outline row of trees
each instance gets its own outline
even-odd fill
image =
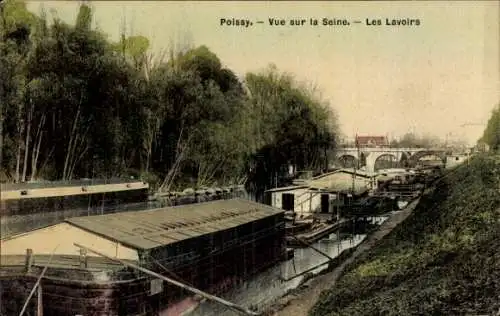
[[[490,118],[487,124],[487,126],[481,139],[480,138],[480,142],[487,144],[492,151],[500,151],[500,103],[494,109]]]
[[[412,133],[407,133],[398,139],[393,139],[390,143],[392,147],[397,147],[404,148],[402,147],[425,148],[449,148],[453,150],[462,151],[467,149],[468,147],[467,141],[464,138],[453,136],[449,134],[446,138],[442,138],[435,136],[427,134],[428,135],[416,135]]]
[[[420,148],[418,147],[425,148],[440,147],[446,144],[440,138],[429,135],[420,136],[413,133],[407,133],[398,139],[394,139],[390,141],[391,147]]]
[[[110,42],[102,32],[92,28],[92,9],[87,5],[81,5],[75,24],[69,25],[57,19],[51,23],[43,12],[38,16],[29,12],[22,1],[6,0],[1,5],[0,40],[0,138],[2,177],[19,182],[41,179],[64,180],[86,177],[140,176],[166,190],[176,186],[193,185],[200,186],[250,181],[253,186],[264,189],[270,180],[270,176],[280,171],[283,165],[293,163],[299,168],[314,169],[323,168],[335,145],[336,121],[328,103],[322,101],[315,90],[300,84],[290,75],[280,72],[273,66],[259,73],[248,73],[242,81],[229,69],[225,68],[219,58],[205,46],[180,48],[158,57],[149,53],[149,40],[141,36],[126,36],[125,31],[117,43]]]
[[[420,135],[410,132],[404,134],[400,137],[391,139],[388,140],[388,146],[395,148],[434,148],[451,147],[462,148],[466,146],[466,142],[462,139],[444,139],[428,134]],[[356,146],[354,141],[343,143],[344,146],[350,147],[354,147]]]

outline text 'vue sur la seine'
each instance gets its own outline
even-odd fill
[[[357,19],[335,18],[293,18],[291,19],[271,17],[264,20],[254,20],[242,18],[235,18],[228,17],[224,18],[220,18],[220,26],[233,27],[243,27],[247,28],[256,25],[265,25],[273,27],[288,26],[349,26],[353,25],[378,26],[400,27],[415,26],[419,26],[422,24],[421,20],[417,18],[399,17],[371,18]]]

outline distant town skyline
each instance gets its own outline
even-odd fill
[[[344,2],[273,2],[162,2],[105,1],[90,3],[94,10],[95,24],[113,40],[117,40],[125,20],[128,35],[144,35],[151,41],[151,50],[157,53],[175,43],[185,41],[196,45],[206,45],[220,58],[224,65],[241,76],[250,71],[260,71],[270,64],[275,64],[279,70],[293,73],[297,79],[318,86],[337,114],[342,133],[347,136],[362,135],[390,135],[399,136],[412,131],[444,138],[451,133],[463,137],[471,144],[481,136],[493,107],[500,101],[499,28],[498,13],[500,6],[496,1],[424,2]],[[349,26],[268,26],[268,18],[299,19],[328,17],[340,19],[358,20],[363,23]],[[76,19],[79,1],[30,1],[27,8],[38,14],[42,5],[49,12],[53,9],[62,20],[72,24]],[[418,18],[421,22],[419,26],[367,26],[365,19]],[[265,22],[248,27],[220,26],[220,18],[239,18]]]

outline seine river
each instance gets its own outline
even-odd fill
[[[320,264],[326,263],[311,272],[317,274],[328,267],[327,263],[328,259],[321,254],[310,248],[303,248],[301,249],[296,249],[294,258],[284,262],[257,275],[243,284],[224,294],[222,298],[242,306],[256,308],[261,311],[273,303],[289,291],[299,286],[305,276],[301,276],[288,281],[281,281],[281,279],[287,279],[296,274],[300,273]],[[366,235],[358,234],[347,236],[338,241],[335,233],[326,238],[315,243],[312,245],[332,257],[338,256],[340,252],[346,249],[354,247],[363,241]],[[209,301],[205,301],[198,306],[197,309],[188,314],[188,316],[235,316],[240,314],[216,303]],[[386,217],[373,217],[371,223],[379,225],[388,218]]]

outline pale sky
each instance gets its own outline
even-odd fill
[[[260,71],[273,62],[280,70],[293,73],[299,81],[309,81],[320,88],[324,99],[328,100],[337,113],[342,132],[351,138],[354,134],[395,136],[411,131],[422,134],[466,136],[468,141],[475,142],[481,135],[488,118],[494,106],[500,102],[500,55],[499,24],[500,6],[497,1],[445,2],[429,1],[407,2],[256,2],[134,1],[98,1],[90,3],[95,10],[94,19],[99,28],[114,40],[118,39],[122,22],[125,18],[129,33],[148,37],[152,43],[152,52],[159,52],[185,36],[193,45],[205,45],[218,55],[225,66],[242,76],[249,71]],[[269,26],[268,18],[280,18],[288,20],[296,18],[316,18],[321,21],[324,17],[362,21],[348,26]],[[55,9],[59,18],[74,23],[78,10],[78,2],[42,1],[46,12]],[[420,26],[366,26],[365,19],[381,19],[385,25],[385,18],[420,18]],[[251,27],[220,26],[220,18],[250,19],[254,23]],[[28,8],[38,14],[42,2],[30,1]],[[257,24],[256,20],[262,20],[265,24]]]

